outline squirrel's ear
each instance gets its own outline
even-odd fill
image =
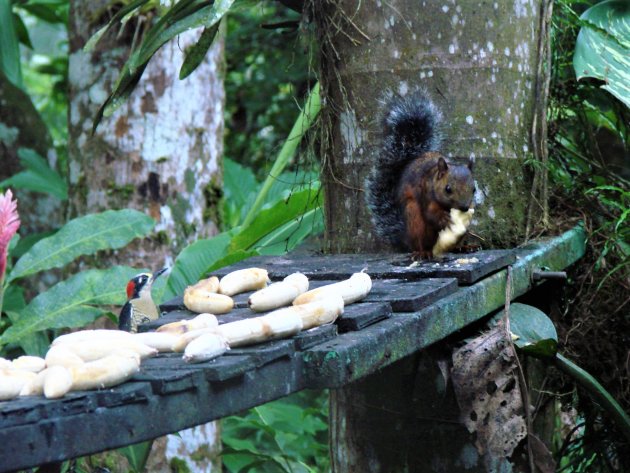
[[[475,160],[473,157],[470,157],[468,163],[468,167],[470,171],[472,171],[474,166]]]
[[[440,157],[437,164],[439,174],[442,175],[446,173],[448,169],[448,165],[444,157]]]

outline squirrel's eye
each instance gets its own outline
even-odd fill
[[[452,189],[450,185],[446,185],[445,190],[447,194],[451,194],[452,193]]]

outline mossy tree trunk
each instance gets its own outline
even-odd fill
[[[373,234],[364,195],[364,181],[380,149],[382,108],[392,93],[405,94],[422,87],[444,111],[444,154],[454,159],[475,158],[476,210],[472,231],[482,238],[483,247],[512,247],[525,239],[532,179],[525,166],[526,160],[539,156],[544,140],[545,81],[541,75],[546,39],[547,0],[466,1],[427,1],[397,0],[369,2],[354,0],[330,0],[313,8],[322,50],[321,80],[325,104],[322,145],[326,224],[326,249],[331,252],[367,252],[387,249]],[[458,411],[450,390],[439,383],[442,376],[436,370],[437,360],[423,352],[386,368],[357,383],[331,393],[331,451],[334,472],[483,472],[479,457],[466,430],[458,422]]]
[[[72,0],[70,13],[69,114],[69,170],[71,215],[78,215],[110,209],[134,208],[146,212],[157,222],[155,234],[109,257],[109,264],[117,263],[155,270],[172,263],[180,250],[189,242],[216,234],[219,226],[218,207],[222,191],[223,110],[225,97],[223,82],[223,42],[221,34],[198,69],[183,82],[178,77],[186,48],[195,43],[201,30],[184,33],[163,46],[150,61],[142,78],[129,98],[111,117],[105,117],[93,135],[92,124],[96,112],[112,90],[121,68],[128,56],[132,42],[138,41],[153,19],[150,11],[126,23],[125,27],[103,38],[92,52],[83,51],[84,44],[111,16],[111,1]],[[186,463],[191,470],[220,471],[220,440],[218,422],[183,431],[181,436],[168,436],[154,443],[153,453],[149,460],[151,471],[170,471],[171,462]]]
[[[326,200],[326,248],[333,252],[364,252],[385,248],[374,238],[364,200],[364,180],[379,151],[382,108],[392,93],[405,94],[419,88],[424,88],[444,112],[444,153],[453,158],[476,158],[475,178],[477,185],[476,212],[472,230],[483,238],[484,247],[509,247],[524,240],[531,181],[524,162],[533,156],[533,150],[544,140],[540,132],[541,120],[536,121],[535,144],[532,140],[535,119],[546,104],[537,72],[542,0],[512,0],[497,2],[467,1],[417,1],[360,2],[353,0],[331,0],[316,12],[323,52],[321,78],[327,103],[324,178]]]

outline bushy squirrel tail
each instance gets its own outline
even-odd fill
[[[390,101],[385,110],[384,123],[384,133],[381,150],[366,183],[366,196],[367,204],[372,214],[372,220],[378,236],[388,240],[395,248],[405,248],[402,240],[406,230],[401,205],[397,196],[400,178],[406,165],[428,151],[437,151],[441,140],[438,128],[442,117],[441,112],[422,90],[403,97],[397,97]]]

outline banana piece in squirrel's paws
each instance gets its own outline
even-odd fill
[[[439,233],[437,242],[433,248],[433,256],[439,256],[453,249],[465,235],[470,224],[475,210],[472,208],[465,212],[452,208],[450,211],[451,223]]]

